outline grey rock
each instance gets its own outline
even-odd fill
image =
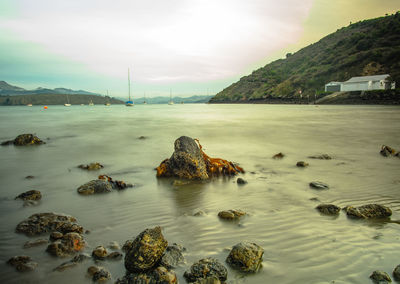
[[[172,246],[168,246],[166,249],[164,254],[161,259],[160,264],[160,265],[165,267],[169,269],[174,268],[180,265],[181,264],[185,263],[185,259],[183,255],[183,253],[186,249],[180,245],[174,244]]]
[[[40,246],[46,244],[48,244],[48,240],[42,239],[36,239],[38,240],[31,241],[27,241],[24,245],[23,247],[26,248],[30,248]]]
[[[99,179],[95,180],[93,180],[85,184],[80,186],[77,190],[79,194],[86,195],[96,194],[101,193],[106,193],[111,192],[113,188],[111,183],[107,181]]]
[[[254,243],[243,242],[234,246],[230,252],[226,260],[229,265],[234,268],[243,272],[257,272],[261,265],[263,258],[264,249]]]
[[[91,277],[92,275],[92,280],[95,282],[104,282],[111,279],[111,275],[109,271],[108,271],[103,267],[96,266],[92,266],[88,268],[88,273]]]
[[[218,278],[223,283],[227,278],[227,268],[216,259],[212,258],[206,258],[200,260],[192,265],[188,271],[185,271],[184,276],[186,280],[190,283],[198,281],[202,281],[207,278],[214,277]]]
[[[218,215],[221,219],[232,220],[236,220],[245,215],[247,213],[241,210],[237,210],[231,209],[232,210],[223,211],[219,212]]]
[[[309,186],[314,189],[320,190],[324,190],[329,189],[329,185],[328,185],[325,183],[318,181],[314,181],[310,183]]]
[[[368,205],[358,206],[360,207],[347,206],[343,209],[346,211],[348,217],[352,218],[363,219],[385,218],[391,217],[392,213],[391,209],[385,206],[377,204],[366,204]]]
[[[370,279],[372,279],[374,283],[380,284],[392,282],[390,277],[387,273],[382,271],[376,270],[370,275]]]
[[[338,215],[341,209],[341,208],[335,205],[331,204],[321,204],[316,207],[316,209],[321,213],[327,215]]]
[[[69,256],[83,249],[85,245],[83,238],[80,234],[73,232],[68,233],[64,234],[63,238],[56,241],[48,245],[46,252],[54,256],[60,257],[64,257]]]
[[[99,170],[105,167],[101,164],[97,162],[94,162],[86,165],[82,164],[77,167],[83,169],[90,171],[97,170]]]
[[[130,272],[142,272],[150,269],[154,267],[160,260],[164,253],[168,244],[161,231],[161,227],[156,227],[153,229],[147,229],[138,235],[132,243],[131,247],[125,256],[125,268]]]
[[[178,281],[175,272],[164,267],[160,266],[156,268],[146,272],[138,273],[131,273],[126,275],[122,278],[117,280],[114,284],[174,284],[178,283]]]
[[[31,257],[27,256],[16,256],[11,258],[7,261],[7,265],[8,264],[15,267],[17,271],[21,272],[25,272],[34,270],[37,266],[38,265],[37,263],[32,261]]]
[[[21,199],[25,201],[28,200],[40,200],[42,197],[41,192],[36,190],[29,190],[29,191],[22,193],[16,197],[14,198],[17,199]]]
[[[107,260],[119,260],[123,258],[123,254],[119,252],[113,252],[109,254],[106,257]]]

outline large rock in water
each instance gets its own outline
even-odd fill
[[[263,258],[264,249],[254,243],[243,242],[234,246],[231,251],[226,260],[226,262],[234,268],[243,272],[256,272],[260,268]]]
[[[130,272],[144,272],[154,267],[160,260],[163,255],[165,250],[168,245],[167,241],[162,234],[160,226],[153,229],[147,229],[138,235],[132,243],[129,250],[125,256],[125,268]]]
[[[358,207],[348,206],[342,209],[346,211],[348,217],[353,218],[363,219],[382,218],[386,218],[391,217],[392,213],[391,209],[385,206],[376,204],[368,204],[361,206]]]
[[[186,271],[184,274],[185,279],[190,283],[196,282],[200,283],[207,280],[209,278],[216,278],[223,282],[227,279],[227,268],[216,259],[210,258],[205,258],[207,259],[202,259],[195,263],[191,266],[190,270]]]
[[[79,194],[86,195],[90,195],[100,193],[106,193],[111,192],[113,188],[111,183],[105,180],[97,179],[98,180],[93,180],[88,182],[85,184],[80,186],[77,190]]]
[[[206,165],[202,154],[195,140],[186,136],[182,136],[175,141],[174,146],[175,150],[171,157],[165,162],[166,170],[163,176],[168,177],[176,177],[188,179],[199,179],[203,180],[209,178],[207,171]]]
[[[1,145],[8,145],[13,144],[16,146],[36,145],[44,144],[46,143],[36,136],[32,134],[22,134],[18,136],[13,140],[3,142]]]

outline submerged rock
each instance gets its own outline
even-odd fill
[[[19,223],[16,228],[16,233],[22,233],[28,236],[40,235],[41,234],[50,233],[54,231],[58,231],[64,234],[70,232],[83,233],[83,227],[76,223],[77,220],[72,216],[54,213],[38,213],[32,215],[27,219]]]
[[[94,170],[98,170],[104,168],[104,166],[97,162],[94,162],[86,165],[82,164],[77,167],[79,168],[91,171]]]
[[[185,257],[184,259],[183,252],[187,250],[186,249],[180,245],[176,244],[171,245],[173,246],[168,246],[165,251],[164,255],[162,257],[160,262],[161,266],[163,266],[167,268],[174,268],[185,262]]]
[[[276,159],[282,159],[286,156],[281,152],[276,154],[271,158]]]
[[[303,161],[300,161],[296,163],[296,166],[299,167],[307,167],[310,165],[308,163]]]
[[[391,209],[385,206],[376,204],[368,204],[361,206],[357,207],[349,206],[343,208],[346,212],[348,217],[352,218],[365,219],[382,218],[386,218],[391,217],[392,213]]]
[[[26,207],[35,206],[39,204],[39,202],[35,200],[25,200],[23,203],[23,207]]]
[[[321,213],[327,215],[336,215],[340,213],[341,208],[335,205],[331,204],[321,204],[316,207],[316,209]]]
[[[390,277],[387,273],[382,271],[376,270],[370,276],[370,280],[371,278],[374,282],[375,283],[380,284],[392,282]]]
[[[119,243],[115,241],[113,241],[109,243],[107,247],[114,250],[119,250],[121,249]]]
[[[65,262],[53,269],[53,271],[60,271],[60,272],[70,268],[74,267],[79,263],[81,263],[91,258],[89,255],[85,254],[80,254],[78,255],[77,255],[69,261]]]
[[[45,142],[40,139],[36,136],[32,134],[22,134],[18,136],[13,140],[2,142],[1,145],[7,145],[14,144],[15,146],[19,146],[36,145],[45,144]]]
[[[119,252],[113,252],[109,254],[106,257],[107,260],[112,260],[114,261],[119,260],[123,258],[123,254]]]
[[[26,248],[30,248],[40,246],[46,244],[48,244],[48,240],[44,239],[36,239],[38,240],[31,241],[27,241],[24,245],[23,247]]]
[[[89,195],[101,193],[107,193],[112,191],[112,186],[108,181],[97,179],[98,180],[93,180],[85,184],[80,186],[77,190],[79,194],[85,195]]]
[[[175,272],[164,267],[160,266],[152,270],[144,273],[133,273],[125,275],[123,278],[117,280],[114,284],[174,284],[178,283],[178,281]]]
[[[20,194],[14,199],[21,199],[25,201],[28,200],[40,200],[42,197],[41,192],[36,190],[30,190],[28,191]]]
[[[127,252],[125,256],[125,268],[130,272],[142,272],[150,269],[154,267],[160,260],[163,255],[165,250],[168,245],[167,241],[162,234],[160,226],[153,229],[147,229],[141,233],[134,239],[130,248]]]
[[[245,215],[247,213],[241,210],[236,210],[230,209],[232,210],[223,211],[219,212],[218,215],[220,218],[228,220],[236,220]]]
[[[7,261],[7,265],[8,264],[15,267],[17,271],[24,272],[30,271],[34,270],[37,266],[38,265],[37,263],[32,261],[31,257],[27,256],[14,256]]]
[[[392,148],[388,146],[384,145],[381,147],[380,154],[385,157],[394,156],[396,155],[396,151]]]
[[[87,271],[90,276],[92,276],[92,280],[95,282],[104,282],[111,279],[111,275],[109,271],[107,271],[104,267],[94,266],[90,266]]]
[[[243,185],[248,183],[248,182],[242,178],[238,178],[236,182],[238,183],[236,184]]]
[[[70,233],[65,234],[62,239],[60,239],[48,245],[46,251],[53,256],[62,257],[68,256],[77,252],[83,249],[85,245],[83,238],[80,234],[74,232],[70,232]]]
[[[185,271],[184,276],[187,281],[191,283],[198,281],[202,281],[208,278],[215,277],[223,283],[227,278],[227,268],[216,259],[212,258],[206,258],[200,260],[192,265],[188,271]],[[201,283],[203,282],[198,282]]]
[[[254,243],[243,242],[234,246],[230,252],[226,260],[227,263],[234,268],[243,272],[257,272],[261,265],[263,258],[264,249]]]
[[[320,154],[322,155],[309,156],[308,158],[315,159],[326,160],[330,160],[333,158],[327,154]]]
[[[99,260],[104,260],[108,254],[107,249],[102,246],[98,246],[93,250],[92,255],[92,257]]]
[[[309,186],[314,189],[320,190],[324,190],[329,189],[329,185],[325,183],[318,181],[314,181],[310,183]]]
[[[400,264],[398,265],[397,265],[393,271],[392,276],[393,274],[393,276],[396,281],[400,281]]]

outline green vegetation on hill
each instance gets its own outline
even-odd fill
[[[242,78],[219,93],[211,99],[209,103],[230,102],[241,102],[245,103],[254,102],[292,101],[300,97],[300,89],[303,97],[309,95],[312,99],[316,93],[320,98],[323,94],[325,84],[332,81],[345,81],[355,76],[390,74],[393,80],[400,86],[400,11],[394,15],[362,21],[341,29],[306,47],[293,54],[287,54],[286,59],[279,59],[255,71],[251,74]]]

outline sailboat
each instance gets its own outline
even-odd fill
[[[170,102],[169,100],[168,105],[173,105],[174,103],[172,100],[172,93],[170,89]]]
[[[67,93],[66,95],[67,99],[67,103],[64,104],[64,106],[69,107],[72,105],[69,103],[69,98]]]
[[[146,92],[144,92],[144,99],[143,104],[147,104],[146,99]]]
[[[109,101],[108,91],[107,89],[106,101],[104,105],[106,106],[110,106],[111,104]]]
[[[131,101],[130,90],[130,71],[128,67],[128,89],[129,99],[130,100],[126,101],[125,105],[128,106],[134,106],[134,104],[132,100]]]

